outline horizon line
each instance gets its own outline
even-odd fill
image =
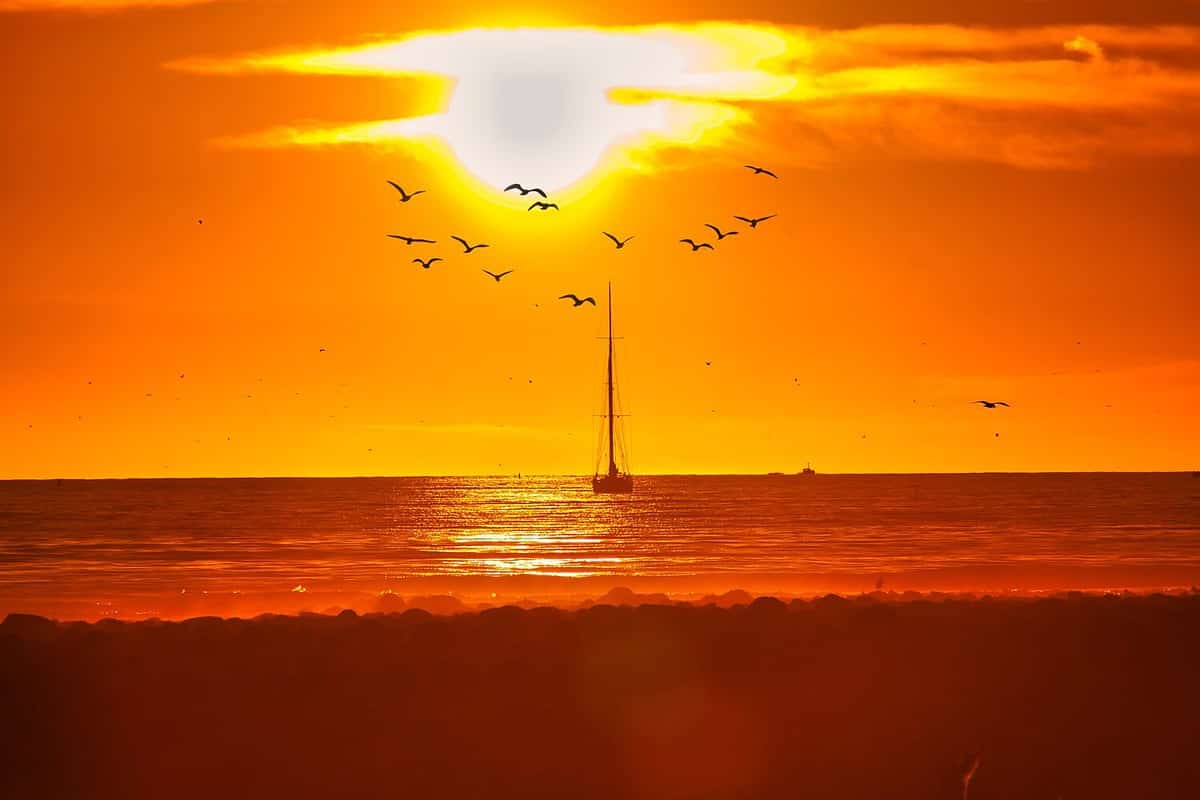
[[[244,480],[375,480],[398,479],[495,478],[557,478],[587,480],[592,476],[585,473],[460,473],[430,474],[406,474],[302,475],[291,474],[229,475],[151,475],[101,476],[1,477],[0,483],[69,481],[76,482],[93,481]],[[900,472],[817,472],[814,477],[912,477],[935,476],[1017,476],[1062,475],[1200,475],[1200,471],[1184,469],[1142,470],[1098,470],[1026,470],[934,471]],[[707,472],[685,473],[660,472],[636,474],[635,478],[772,478],[804,477],[801,472]]]

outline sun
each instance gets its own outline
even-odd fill
[[[572,186],[597,170],[615,151],[644,143],[648,137],[675,135],[701,126],[704,118],[722,117],[721,109],[696,107],[689,117],[663,100],[644,98],[637,102],[618,102],[613,93],[630,86],[675,84],[689,72],[688,53],[668,40],[626,33],[583,29],[534,29],[474,30],[404,42],[383,59],[394,67],[404,68],[413,57],[427,69],[437,69],[454,78],[445,112],[409,120],[402,127],[414,134],[435,135],[447,144],[460,164],[477,178],[498,189],[517,181],[553,192]],[[430,40],[440,41],[440,47],[430,47]]]
[[[337,128],[282,129],[250,138],[257,145],[367,143],[435,138],[445,145],[462,168],[485,184],[500,189],[514,181],[556,192],[577,184],[632,151],[672,145],[694,145],[738,118],[742,112],[725,100],[778,96],[791,90],[795,80],[757,69],[757,62],[785,48],[768,35],[740,26],[715,26],[699,31],[682,31],[663,26],[650,28],[503,28],[415,34],[400,40],[340,50],[248,57],[235,62],[236,68],[321,73],[426,76],[446,91],[441,110],[421,116],[361,123]]]
[[[518,64],[498,64],[496,69],[459,83],[445,115],[428,121],[429,130],[446,141],[463,167],[484,182],[500,188],[517,181],[555,191],[574,185],[600,166],[610,150],[642,133],[667,130],[668,121],[662,104],[616,105],[607,98],[605,88],[587,73],[563,71],[544,73]]]

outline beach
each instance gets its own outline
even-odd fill
[[[425,611],[138,622],[61,623],[13,614],[0,627],[0,699],[6,711],[0,791],[6,797],[562,797],[961,798],[964,764],[978,756],[970,798],[1179,798],[1190,796],[1199,777],[1191,749],[1200,708],[1194,668],[1200,653],[1200,595],[1066,596],[1048,599],[828,597],[787,603],[768,597],[730,606],[645,603],[630,592],[627,605],[600,604],[581,610],[498,608],[476,613],[433,615]]]

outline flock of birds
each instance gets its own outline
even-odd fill
[[[520,183],[511,183],[503,189],[505,193],[516,192],[522,197],[533,195],[540,197],[528,206],[527,211],[560,211],[558,204],[550,201],[546,191],[539,187],[527,187]],[[418,244],[437,245],[437,239],[388,232],[387,237],[401,242],[409,246]],[[388,184],[397,192],[401,203],[408,203],[427,190],[406,191],[397,181],[387,180]],[[597,306],[594,296],[580,296],[574,292],[558,296],[557,300],[569,300],[576,309],[586,304]],[[489,243],[481,242],[473,244],[460,235],[449,236],[463,248],[463,255],[469,255],[477,250],[490,247]],[[631,235],[622,237],[608,231],[601,231],[602,235],[610,240],[617,250],[623,250],[636,236]],[[736,215],[732,218],[746,224],[751,231],[767,220],[775,218],[777,213],[759,217],[752,217]],[[706,249],[715,250],[713,243],[688,237],[679,239],[680,243],[687,244],[693,253]],[[411,262],[428,271],[436,263],[446,261],[442,256],[433,256],[428,258],[414,257]],[[736,230],[723,230],[717,225],[704,223],[715,235],[717,243],[740,233]],[[770,169],[748,163],[745,167],[755,175],[763,175],[778,180],[778,175]],[[506,276],[516,271],[511,268],[500,272],[481,269],[483,273],[498,283]]]
[[[516,192],[522,197],[536,195],[541,200],[535,200],[528,206],[527,211],[559,211],[559,206],[553,202],[542,188],[533,186],[527,187],[520,183],[511,183],[504,188],[505,193]],[[595,297],[590,295],[581,296],[576,293],[564,293],[556,299],[569,301],[574,309],[586,305],[597,306]],[[778,214],[773,213],[758,217],[733,215],[733,219],[739,221],[752,231],[767,221],[776,218]],[[679,243],[687,245],[692,253],[716,249],[713,241],[698,241],[690,236],[678,239]],[[388,232],[388,237],[402,242],[406,245],[422,244],[436,245],[438,240]],[[449,236],[463,248],[463,255],[469,255],[478,250],[490,247],[488,243],[481,242],[473,244],[460,235]],[[407,203],[427,190],[422,189],[408,192],[397,182],[388,179],[388,184],[398,193],[400,203]],[[742,233],[738,230],[723,230],[720,226],[710,223],[703,223],[715,237],[715,244]],[[631,235],[622,237],[608,231],[600,231],[602,235],[611,241],[616,250],[623,250],[635,237]],[[744,164],[744,168],[751,171],[754,176],[763,176],[779,181],[779,175],[770,169],[754,164]],[[429,258],[413,257],[412,262],[427,270],[436,263],[446,261],[441,256],[434,256]],[[978,400],[971,402],[985,409],[1010,408],[1006,401]],[[483,273],[498,283],[505,277],[513,273],[514,269],[497,272],[482,268]],[[706,359],[705,366],[711,368],[712,362]]]
[[[542,199],[531,202],[527,211],[559,211],[559,206],[550,200],[546,192],[540,187],[527,187],[519,183],[512,183],[505,187],[504,192],[516,192],[522,197],[534,195]],[[438,244],[436,239],[395,233],[387,233],[387,237],[409,246]],[[556,299],[570,302],[572,308],[597,305],[595,297],[571,292],[560,295]],[[479,250],[491,247],[486,241],[473,243],[458,234],[448,237],[460,245],[464,256],[469,256]],[[406,204],[428,191],[424,189],[408,191],[396,181],[388,180],[388,184],[398,193],[399,202]],[[758,217],[734,215],[734,219],[742,223],[750,230],[755,230],[762,224],[778,216],[774,213]],[[704,250],[715,250],[714,243],[686,237],[678,240],[694,253]],[[716,244],[745,231],[724,230],[716,224],[704,223],[714,236]],[[608,231],[600,231],[610,241],[616,250],[624,250],[635,237],[631,235],[622,237]],[[757,165],[747,164],[743,166],[755,175],[779,180],[779,176],[771,170]],[[411,261],[427,270],[446,259],[437,255],[426,258],[416,257]],[[481,272],[498,283],[516,271],[512,268],[497,272],[482,267]],[[988,410],[1011,407],[1005,400],[982,400],[971,401]],[[705,367],[712,367],[712,360],[704,360]],[[196,220],[200,226],[205,221],[201,218]],[[327,348],[321,347],[318,352],[325,353]],[[181,373],[178,377],[182,380],[186,376]],[[799,377],[793,380],[799,386]],[[146,393],[146,397],[152,397],[153,393]],[[30,423],[27,428],[34,429]]]

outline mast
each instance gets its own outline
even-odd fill
[[[618,474],[617,466],[615,461],[614,438],[614,407],[613,362],[613,333],[611,287],[611,281],[608,286],[608,353],[607,376],[607,404],[608,426],[608,442],[609,462],[608,475],[614,477]]]

